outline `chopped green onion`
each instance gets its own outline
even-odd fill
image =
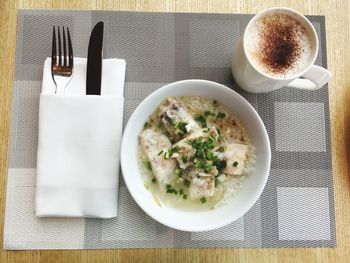
[[[161,150],[158,154],[158,156],[162,154],[163,152],[163,150]]]
[[[204,172],[210,172],[211,171],[213,167],[212,162],[206,162],[203,166],[202,168],[206,171]]]
[[[217,157],[215,156],[213,152],[210,152],[208,151],[205,156],[207,160],[212,161],[212,162],[216,160]]]
[[[162,126],[164,126],[162,122],[158,122],[157,128],[160,129],[164,127]]]
[[[210,129],[211,128],[207,128],[203,129],[204,134],[205,133],[208,133]]]
[[[183,135],[187,133],[186,125],[187,127],[188,123],[186,122],[180,122],[182,121],[178,122],[175,126],[175,128],[177,128],[181,131]]]
[[[218,102],[215,100],[213,100],[213,104],[216,105],[217,105]]]
[[[206,197],[202,197],[200,200],[201,203],[203,204],[207,202]]]
[[[187,194],[185,194],[182,196],[184,197],[182,198],[186,200],[187,198]]]
[[[154,185],[157,181],[156,178],[152,178],[152,182]]]
[[[239,162],[235,161],[233,164],[234,167],[237,167],[239,164]]]
[[[146,163],[146,168],[150,171],[152,171],[151,163],[148,161]]]
[[[205,117],[201,115],[200,115],[196,117],[195,116],[195,120],[201,124],[202,128],[206,128],[207,126]]]
[[[222,112],[218,112],[216,117],[222,119],[226,116],[226,114]]]
[[[195,156],[200,158],[202,155],[202,150],[200,149],[196,149],[195,154]]]
[[[164,152],[164,159],[169,160],[170,158],[168,150],[167,152]]]
[[[183,195],[183,189],[180,189],[179,192],[180,195]]]
[[[173,193],[177,195],[178,193],[178,192],[174,187],[169,184],[167,184],[166,187],[167,188],[166,193]]]
[[[164,159],[168,159],[167,160],[171,158],[173,154],[173,153],[178,152],[179,148],[179,146],[177,146],[173,148],[170,148],[168,151],[164,153]]]
[[[144,128],[147,128],[149,124],[150,123],[146,122],[145,121]]]
[[[172,148],[171,149],[173,153],[178,152],[179,148],[180,150],[179,146],[176,146]]]
[[[214,115],[211,111],[205,111],[204,114],[205,116],[209,116]]]
[[[182,177],[182,170],[180,168],[176,168],[175,171],[175,175],[179,176],[177,177]]]
[[[215,179],[215,186],[216,188],[219,184],[220,182],[216,177]]]
[[[182,155],[182,158],[181,156],[183,163],[187,163],[188,161],[188,156]]]
[[[185,186],[188,187],[189,187],[191,182],[189,180],[185,180],[184,183]]]
[[[195,164],[195,168],[201,168],[202,166],[201,162],[196,162]]]

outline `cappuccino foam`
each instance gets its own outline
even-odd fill
[[[311,39],[308,35],[308,33],[304,26],[290,15],[283,13],[270,13],[255,20],[248,29],[245,38],[245,42],[248,58],[258,70],[274,77],[281,78],[291,78],[305,69],[313,58],[313,44]]]

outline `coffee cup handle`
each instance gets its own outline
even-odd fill
[[[302,89],[312,90],[316,90],[322,87],[323,86],[332,79],[332,73],[326,69],[315,65],[313,65],[307,72],[302,75],[303,78],[298,78],[287,84],[288,87],[292,87]]]

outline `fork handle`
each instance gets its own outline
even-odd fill
[[[68,84],[70,80],[67,81],[67,77],[55,76],[56,88],[55,93],[58,94],[63,94],[65,93],[65,89]]]

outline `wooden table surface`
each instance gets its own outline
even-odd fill
[[[250,0],[107,0],[64,0],[60,1],[48,0],[0,0],[0,129],[0,203],[1,219],[0,245],[2,249],[3,221],[4,217],[8,154],[10,115],[13,79],[14,75],[15,51],[17,16],[18,9],[76,9],[181,12],[220,13],[256,13],[266,8],[274,6],[284,6],[292,8],[309,15],[325,15],[326,21],[328,65],[334,77],[329,86],[333,157],[333,171],[335,199],[337,248],[290,248],[268,249],[133,249],[107,250],[37,251],[0,251],[0,262],[7,262],[144,262],[270,262],[350,262],[350,185],[350,172],[349,168],[350,154],[350,105],[350,69],[350,40],[349,36],[350,28],[350,0],[266,0],[262,1]]]

